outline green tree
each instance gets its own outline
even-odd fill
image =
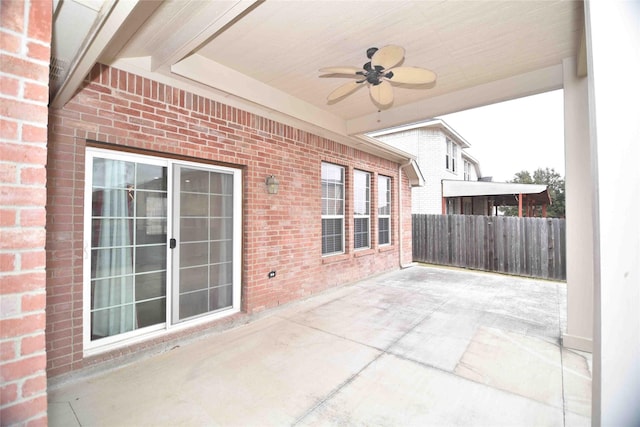
[[[552,168],[540,168],[531,173],[528,171],[521,171],[515,174],[513,179],[507,182],[515,183],[534,184],[540,184],[547,185],[552,203],[547,209],[547,217],[565,217],[565,182],[563,177]],[[503,214],[507,216],[518,216],[518,207],[501,207],[500,209]]]

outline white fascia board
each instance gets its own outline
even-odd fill
[[[354,137],[362,141],[368,145],[375,147],[382,151],[387,153],[387,155],[383,157],[387,158],[404,163],[417,160],[416,156],[403,150],[399,149],[384,142],[370,137],[367,135],[358,135]]]
[[[407,176],[409,180],[411,187],[423,187],[425,184],[425,180],[421,170],[417,162],[412,159],[407,163],[402,166],[402,168]]]
[[[347,122],[347,131],[349,135],[370,133],[408,123],[415,123],[429,118],[514,99],[559,89],[563,87],[563,74],[562,63],[552,66],[480,85],[441,95],[421,101],[392,108],[381,114],[376,113],[352,119]]]
[[[464,148],[470,148],[471,144],[452,128],[443,120],[439,118],[430,119],[385,129],[379,131],[368,133],[369,136],[376,138],[380,136],[403,132],[409,130],[426,128],[439,127],[447,133],[461,146]]]
[[[479,165],[479,161],[474,157],[465,151],[462,151],[462,157],[469,160],[469,161],[475,165]]]
[[[470,148],[471,144],[452,128],[443,120],[441,119],[437,119],[442,123],[442,127],[445,129],[445,133],[447,133],[463,148]]]
[[[384,129],[368,133],[367,135],[375,138],[379,136],[403,132],[408,130],[412,130],[417,129],[435,126],[439,126],[443,124],[443,120],[439,119],[429,119],[421,121],[402,125]]]

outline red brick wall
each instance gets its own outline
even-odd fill
[[[45,228],[47,133],[48,71],[51,36],[52,1],[1,0],[0,7],[0,148],[0,418],[1,425],[47,425],[45,329]]]
[[[295,300],[334,286],[351,282],[373,274],[399,268],[398,235],[394,227],[393,245],[355,254],[352,249],[351,226],[352,203],[347,199],[346,242],[347,254],[323,259],[321,255],[321,161],[327,161],[346,166],[349,197],[354,167],[372,172],[374,207],[378,172],[393,178],[393,219],[398,216],[398,164],[303,131],[157,82],[102,65],[97,65],[90,74],[83,89],[62,109],[50,111],[49,198],[47,228],[47,329],[48,371],[51,376],[56,376],[125,354],[160,345],[174,338],[171,334],[159,339],[126,347],[97,357],[83,358],[82,337],[82,292],[84,156],[87,139],[110,143],[117,147],[131,147],[197,159],[207,159],[242,168],[244,180],[242,311],[253,313]],[[410,200],[408,184],[404,179],[405,195],[403,199],[406,232],[404,238],[410,262]],[[273,173],[280,182],[279,194],[271,195],[266,192],[265,178]],[[226,319],[204,327],[217,327],[235,319]],[[277,270],[277,277],[269,280],[267,275],[270,270]],[[378,225],[374,215],[372,223]]]

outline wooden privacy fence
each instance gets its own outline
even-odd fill
[[[566,280],[566,254],[565,219],[493,216],[461,215],[431,215],[413,214],[413,261],[461,267],[525,276],[558,280]]]

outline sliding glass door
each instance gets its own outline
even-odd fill
[[[86,347],[91,348],[134,338],[147,333],[169,329],[173,324],[240,311],[240,261],[241,206],[240,201],[241,175],[239,170],[97,149],[87,149],[85,225],[85,301],[84,322]]]
[[[233,302],[233,282],[234,212],[233,175],[229,173],[176,165],[174,171],[176,188],[174,194],[176,210],[174,217],[176,221],[177,254],[174,258],[174,277],[178,286],[174,287],[174,300],[173,321],[178,322],[212,312],[231,307]]]

